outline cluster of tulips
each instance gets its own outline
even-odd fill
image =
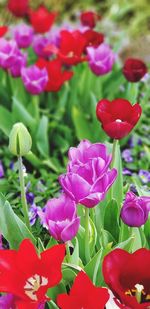
[[[125,98],[118,98],[111,100],[101,99],[96,105],[95,112],[99,125],[109,138],[113,140],[113,144],[97,142],[93,143],[87,139],[82,139],[77,147],[70,147],[68,154],[68,161],[65,173],[59,175],[58,180],[60,187],[59,195],[47,200],[43,208],[39,206],[33,205],[34,223],[30,220],[27,202],[28,198],[33,200],[35,198],[28,194],[25,185],[22,158],[28,154],[32,147],[32,139],[28,130],[22,122],[14,124],[9,135],[9,150],[18,160],[19,179],[21,195],[21,216],[15,213],[4,196],[0,193],[0,227],[1,237],[0,260],[0,309],[42,309],[46,308],[75,309],[150,309],[150,272],[149,268],[150,254],[148,242],[150,235],[144,228],[144,224],[149,224],[150,196],[143,194],[137,195],[128,188],[123,188],[119,141],[128,136],[140,119],[142,112],[142,106],[138,103],[133,104]],[[117,56],[109,45],[105,41],[104,35],[95,29],[102,17],[93,11],[81,12],[78,29],[71,25],[53,26],[58,14],[50,11],[43,5],[36,9],[30,7],[28,0],[9,0],[6,9],[18,18],[24,18],[25,22],[12,26],[0,26],[0,67],[3,73],[15,79],[20,78],[27,92],[34,96],[40,95],[44,92],[58,92],[66,81],[70,80],[76,72],[74,68],[84,62],[88,64],[89,69],[97,77],[110,73],[118,60]],[[148,70],[144,62],[140,59],[128,58],[123,65],[122,72],[127,81],[134,84],[140,81],[146,74]],[[45,243],[40,239],[35,238],[32,226],[37,219],[40,224],[41,229],[49,238],[49,242]],[[140,237],[145,245],[136,250],[132,250],[132,244],[138,227]],[[103,222],[101,231],[96,227],[101,223],[95,218],[99,215]],[[112,224],[113,238],[110,234]],[[0,171],[3,178],[3,166]],[[109,232],[105,230],[109,225]]]

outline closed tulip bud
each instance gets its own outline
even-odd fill
[[[19,156],[23,156],[27,154],[30,150],[32,145],[32,140],[30,135],[26,127],[25,127],[23,123],[17,123],[15,124],[14,124],[12,129],[10,133],[9,140],[9,148],[10,152],[14,154],[15,155]]]

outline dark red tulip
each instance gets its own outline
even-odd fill
[[[6,33],[8,31],[8,27],[6,26],[0,26],[0,37],[3,37]]]
[[[61,309],[79,309],[83,308],[88,309],[104,309],[107,302],[109,298],[109,294],[107,289],[105,288],[98,287],[94,286],[92,282],[86,274],[82,271],[78,273],[78,274],[70,291],[69,295],[67,294],[63,294],[59,295],[57,299],[57,303]]]
[[[29,14],[30,23],[31,23],[35,31],[39,33],[44,33],[48,31],[50,31],[49,30],[53,24],[55,20],[57,14],[53,12],[49,12],[47,8],[45,6],[41,5],[38,9],[33,11],[33,10],[30,9]]]
[[[90,11],[84,11],[86,12],[82,12],[80,16],[80,18],[82,25],[87,26],[91,28],[94,28],[96,25],[97,21],[101,19],[101,16],[94,12]]]
[[[136,104],[132,106],[130,102],[124,99],[120,98],[121,99],[116,99],[112,101],[112,102],[106,99],[102,99],[102,100],[98,102],[96,110],[97,117],[100,122],[101,122],[103,130],[105,131],[108,136],[114,139],[121,139],[130,133],[138,121],[141,115],[142,111],[142,110],[141,106],[137,103]]]
[[[86,47],[91,46],[96,47],[100,45],[102,42],[103,44],[104,39],[104,35],[101,33],[99,33],[93,30],[89,29],[90,30],[85,31],[83,34],[86,39],[87,43],[86,41]]]
[[[28,11],[29,1],[27,0],[9,0],[8,3],[8,8],[11,13],[17,17],[22,17],[26,15]]]
[[[137,82],[141,80],[147,72],[147,68],[145,64],[142,60],[138,59],[130,58],[128,59],[127,59],[123,67],[123,73],[126,79],[131,82]]]
[[[47,61],[41,58],[40,60],[39,58],[36,64],[39,68],[46,68],[46,71],[47,69],[49,79],[45,89],[45,91],[51,92],[50,91],[56,92],[60,90],[65,81],[70,80],[73,75],[73,73],[74,72],[70,71],[63,70],[61,61],[59,59],[55,59],[51,61]]]
[[[131,254],[121,249],[116,249],[110,253],[104,258],[103,265],[103,271],[104,279],[106,283],[113,292],[116,297],[121,303],[117,302],[118,306],[121,308],[142,309],[146,309],[150,308],[150,269],[149,265],[150,259],[150,250],[149,250],[143,248],[138,250]]]

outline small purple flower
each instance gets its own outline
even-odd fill
[[[36,65],[33,65],[27,68],[24,68],[21,70],[21,74],[24,85],[28,92],[29,92],[33,95],[37,95],[44,91],[46,85],[48,81],[48,76],[47,71],[45,68],[43,69],[38,68]]]
[[[0,41],[0,67],[4,69],[8,69],[9,68],[13,65],[16,58],[16,54],[18,50],[18,48],[16,42],[13,40],[11,40],[9,41],[3,38],[1,38]]]
[[[34,34],[33,28],[26,24],[20,24],[16,26],[13,30],[13,32],[14,38],[19,48],[26,48],[30,46],[32,42],[33,38],[33,32]]]
[[[0,163],[0,178],[3,178],[4,176],[4,170],[3,165],[1,160]]]
[[[34,225],[38,217],[38,213],[41,211],[41,208],[37,206],[33,203],[30,207],[29,212],[29,218],[31,227],[33,225]]]
[[[123,175],[131,176],[132,174],[132,173],[129,169],[125,168],[123,168]]]
[[[133,148],[134,146],[134,141],[133,136],[131,136],[128,141],[128,144],[130,148]]]
[[[16,53],[16,59],[15,57],[13,65],[10,68],[10,72],[13,77],[16,78],[21,76],[21,72],[22,68],[26,66],[27,62],[27,54],[22,53],[19,49]]]
[[[43,212],[39,212],[39,216],[41,219],[43,225],[48,229],[50,233],[57,241],[61,241],[65,242],[70,240],[74,238],[76,235],[78,231],[80,223],[80,219],[77,215],[76,210],[76,205],[74,201],[64,194],[63,194],[58,198],[54,198],[48,201],[45,207],[45,211]]]
[[[146,170],[140,170],[138,174],[140,179],[141,179],[142,183],[146,184],[149,183],[150,183],[150,172]]]
[[[134,227],[139,227],[146,223],[150,209],[150,197],[142,196],[138,197],[132,192],[128,192],[126,195],[126,197],[123,206],[121,210],[121,218],[124,223],[129,226]]]
[[[77,148],[71,148],[69,151],[69,158],[70,160],[67,169],[67,174],[59,176],[59,181],[65,193],[77,203],[83,204],[85,206],[90,208],[95,206],[101,201],[105,198],[107,192],[110,187],[114,182],[117,176],[117,172],[116,169],[109,170],[109,166],[111,161],[112,156],[107,154],[107,149],[105,145],[100,143],[92,144],[87,140],[83,140]]]
[[[14,300],[14,295],[10,294],[6,294],[1,296],[0,297],[0,308],[3,309],[15,309],[16,307]]]
[[[33,204],[34,200],[34,194],[31,192],[26,192],[26,196],[27,204],[28,202],[31,206]]]
[[[34,52],[40,57],[46,58],[50,57],[52,53],[48,51],[45,49],[50,43],[49,39],[48,38],[43,36],[44,35],[38,35],[34,36],[33,44],[32,44]]]
[[[131,150],[129,149],[125,149],[124,151],[123,149],[122,155],[122,159],[123,157],[124,161],[128,163],[133,162],[133,158],[131,152]]]
[[[106,74],[111,71],[116,58],[116,56],[111,49],[108,44],[102,43],[104,44],[99,44],[101,45],[96,48],[92,47],[87,47],[87,53],[89,64],[90,67],[93,73],[99,76],[99,75],[103,75]]]

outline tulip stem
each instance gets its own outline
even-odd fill
[[[116,139],[113,140],[112,155],[111,168],[114,168],[115,160],[116,153],[116,149],[118,144],[118,140]],[[113,184],[110,189],[110,198],[112,201],[113,197]]]
[[[89,209],[87,208],[85,208],[85,254],[86,262],[88,263],[90,260],[90,254],[89,239],[89,233],[90,235],[89,226],[90,226],[89,223]]]
[[[70,261],[70,251],[69,244],[70,243],[66,242],[66,246],[67,260],[68,264]]]
[[[22,207],[24,218],[26,225],[30,231],[30,223],[28,213],[28,208],[26,198],[25,189],[25,185],[23,171],[22,157],[20,156],[18,156],[18,160],[19,172],[20,185],[21,193],[21,197]]]
[[[34,118],[35,116],[36,121],[39,121],[39,97],[36,95],[32,97],[32,103],[34,114]]]

